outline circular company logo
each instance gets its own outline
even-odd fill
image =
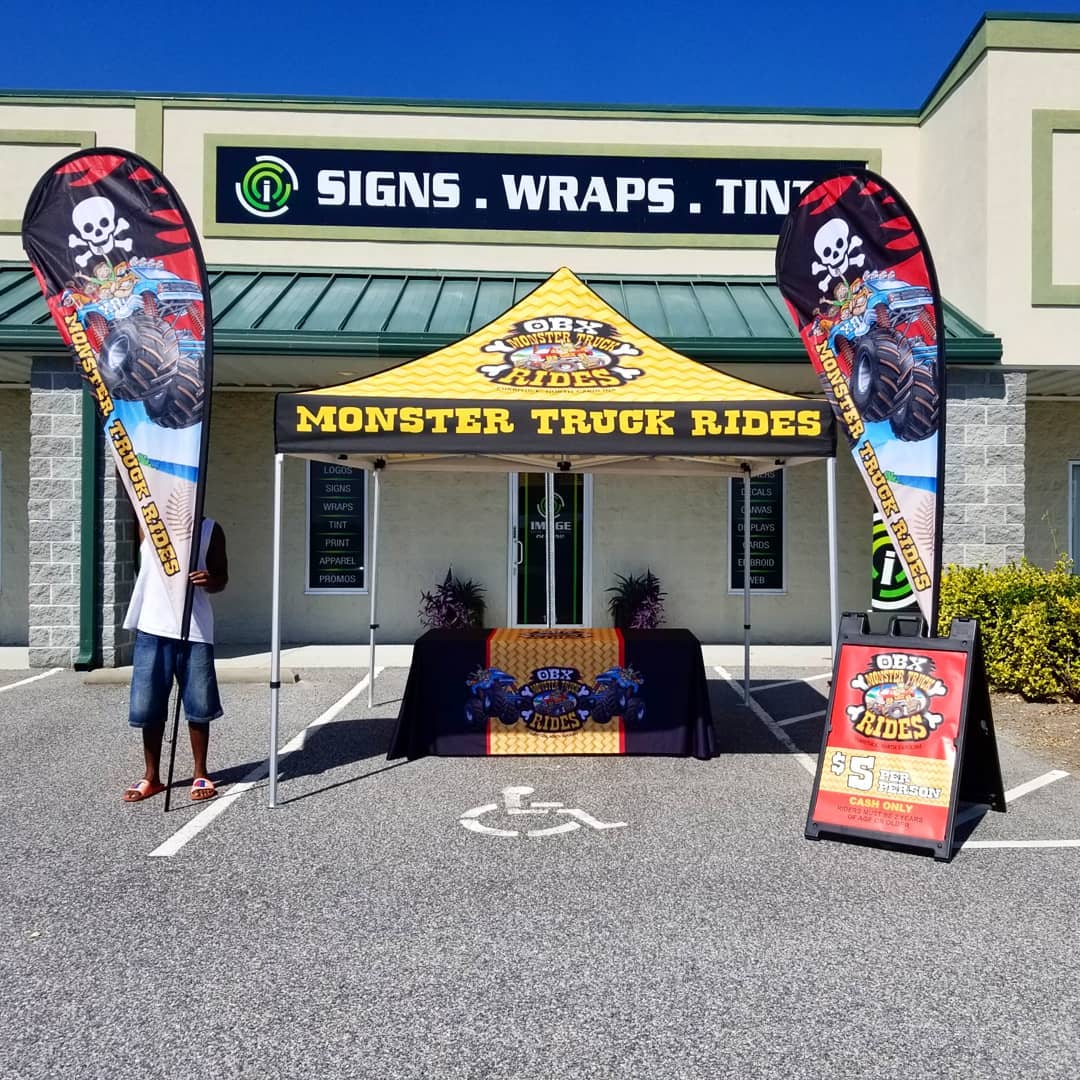
[[[565,507],[565,502],[561,494],[555,493],[553,504],[553,515],[556,519],[561,515]],[[537,508],[539,515],[546,518],[547,514],[547,501],[546,496],[541,498]]]
[[[872,610],[895,611],[917,610],[918,604],[913,588],[893,545],[891,538],[879,513],[875,512],[873,521],[872,542]]]
[[[250,213],[260,218],[275,218],[287,212],[287,203],[293,192],[300,187],[295,171],[287,162],[273,155],[260,155],[255,158],[255,163],[245,173],[241,181],[234,185],[239,203]]]

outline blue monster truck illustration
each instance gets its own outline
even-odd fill
[[[910,285],[887,274],[870,273],[853,284],[840,311],[841,319],[829,329],[828,343],[849,382],[853,400],[865,422],[888,420],[895,436],[904,441],[920,441],[937,429],[940,405],[935,377],[936,331],[928,310],[933,311],[933,297],[929,289]]]
[[[202,288],[166,270],[157,261],[136,259],[115,269],[102,263],[89,286],[94,293],[77,306],[77,316],[97,354],[100,373],[113,398],[142,402],[151,421],[165,428],[186,428],[201,419],[204,394],[203,366],[205,353]],[[175,325],[185,315],[196,333]]]
[[[588,698],[581,704],[588,707],[592,720],[598,723],[606,723],[619,715],[628,723],[639,722],[645,716],[645,703],[638,695],[644,681],[639,673],[628,667],[611,667],[597,676]]]
[[[520,712],[514,677],[499,668],[480,668],[466,679],[466,683],[471,692],[465,706],[466,719],[471,725],[484,725],[488,718],[493,716],[506,725],[513,725],[519,718]]]

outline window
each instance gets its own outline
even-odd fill
[[[367,522],[366,501],[367,487],[365,470],[340,465],[309,461],[307,484],[307,548],[305,593],[365,593]]]
[[[779,469],[752,477],[750,487],[751,591],[765,593],[781,593],[785,591],[784,545],[784,469]],[[743,532],[745,520],[743,479],[732,478],[729,487],[729,591],[742,592],[744,587],[743,575],[744,555]]]

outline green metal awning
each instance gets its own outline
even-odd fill
[[[289,270],[224,267],[210,269],[215,355],[380,359],[409,359],[444,347],[492,320],[538,286],[547,276],[542,273],[517,275],[467,272],[306,269]],[[677,352],[705,362],[776,364],[805,362],[805,355],[774,279],[762,277],[650,277],[598,274],[582,276],[588,285],[635,325]],[[60,350],[60,343],[33,275],[26,264],[0,263],[0,366],[5,354],[39,355]],[[945,330],[949,363],[997,364],[1003,351],[1000,340],[945,303]]]

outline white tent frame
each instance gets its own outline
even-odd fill
[[[269,809],[278,807],[281,628],[281,566],[283,507],[284,452],[274,455],[274,508],[269,749]],[[395,463],[395,469],[447,468],[447,458],[454,463],[449,467],[507,471],[508,467],[545,472],[548,624],[553,624],[554,570],[554,473],[570,466],[568,462],[525,456],[473,459],[465,464],[457,454],[431,458],[419,454]],[[369,572],[370,590],[369,628],[368,705],[374,707],[375,659],[377,629],[378,543],[380,515],[381,475],[388,465],[384,457],[369,457],[357,462],[373,469],[372,537]],[[649,462],[667,474],[722,473],[734,476],[732,465],[718,470],[715,459],[670,459],[609,457],[574,461],[574,471],[648,471],[627,467],[633,462]],[[830,648],[834,650],[839,628],[836,454],[826,458],[827,480],[828,571],[830,616]],[[737,471],[744,477],[744,569],[743,578],[744,612],[743,641],[744,647],[743,702],[750,703],[751,593],[749,554],[752,460],[740,460]],[[343,456],[305,455],[292,455],[314,460],[322,459],[340,462]],[[798,463],[813,458],[768,463],[768,468]]]

